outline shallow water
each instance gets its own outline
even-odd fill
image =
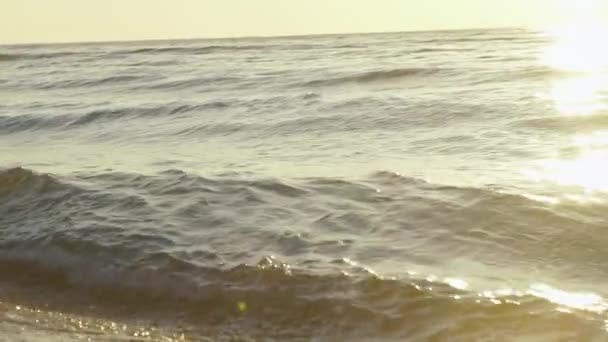
[[[608,204],[605,148],[608,143],[608,76],[606,65],[585,63],[563,52],[569,44],[560,37],[520,29],[355,35],[0,47],[0,294],[4,315],[0,317],[0,327],[6,336],[32,340],[274,340],[443,340],[607,341],[605,243]]]

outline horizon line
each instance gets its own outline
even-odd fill
[[[0,43],[0,46],[35,46],[58,45],[84,45],[107,44],[136,43],[143,42],[184,41],[208,40],[255,39],[303,38],[340,35],[364,35],[387,34],[414,33],[449,32],[456,31],[471,31],[484,30],[488,31],[495,30],[535,30],[534,28],[522,26],[498,26],[496,27],[480,27],[458,28],[448,29],[444,28],[438,29],[429,29],[394,31],[379,31],[357,32],[338,32],[316,33],[307,34],[261,35],[228,36],[206,37],[197,37],[153,38],[135,39],[115,40],[105,39],[85,41],[85,40],[64,41],[42,42],[28,42],[6,43]]]

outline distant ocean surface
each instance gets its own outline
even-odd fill
[[[604,44],[598,41],[579,47],[550,34],[516,29],[87,44],[0,46],[0,341],[608,341],[608,74],[602,60],[585,49]]]

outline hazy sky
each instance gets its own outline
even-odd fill
[[[307,34],[341,32],[370,32],[482,27],[523,26],[543,26],[575,17],[584,20],[590,16],[602,16],[608,22],[608,0],[170,0],[0,0],[0,43],[82,41],[245,36]]]

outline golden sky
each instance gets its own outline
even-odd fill
[[[575,18],[585,21],[591,16],[608,20],[608,0],[305,0],[102,0],[0,0],[0,43],[50,42],[222,37],[307,34],[349,32],[372,32],[516,26],[537,27]]]

